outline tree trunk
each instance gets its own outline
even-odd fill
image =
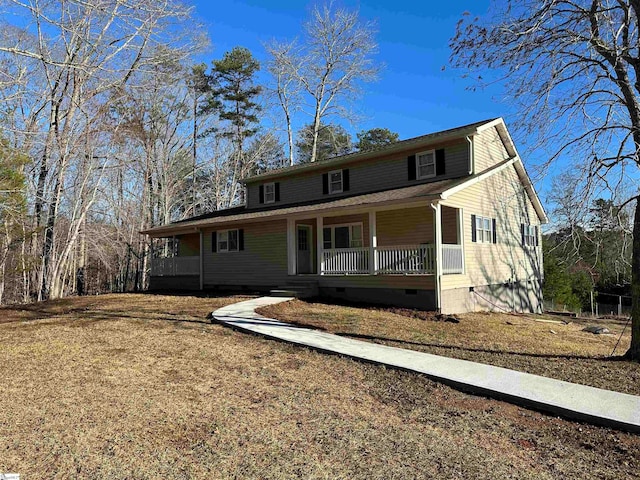
[[[317,157],[317,146],[320,127],[320,120],[321,122],[319,104],[316,107],[316,112],[314,117],[312,146],[310,162],[312,163],[316,161]]]
[[[640,360],[640,196],[636,200],[633,232],[632,255],[632,280],[631,285],[632,307],[632,335],[630,348],[626,353],[625,357],[636,361]]]

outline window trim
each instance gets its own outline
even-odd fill
[[[476,236],[476,243],[485,244],[493,244],[493,238],[494,234],[493,227],[493,218],[481,216],[476,214],[475,218],[476,226],[475,224]],[[489,228],[488,230],[484,228],[487,221],[489,222]],[[488,232],[489,239],[485,241],[485,234]],[[480,228],[477,226],[480,222]]]
[[[523,223],[524,230],[523,234],[523,247],[530,248],[535,248],[537,245],[536,226],[531,224]]]
[[[226,230],[220,230],[216,232],[216,252],[221,253],[237,252],[240,251],[240,236],[239,229],[228,229]],[[230,245],[229,232],[236,231],[236,248],[231,250]],[[223,249],[221,246],[221,236],[223,235],[225,236],[226,248]]]
[[[330,194],[334,194],[343,193],[344,189],[344,176],[343,169],[338,169],[340,170],[333,170],[328,172],[328,193]],[[333,187],[333,183],[331,178],[332,174],[336,174],[334,173],[339,173],[340,175],[340,189],[338,190],[334,190]]]
[[[432,178],[436,176],[436,150],[434,149],[425,151],[419,152],[415,154],[416,160],[416,180],[420,180]],[[433,173],[429,175],[420,175],[420,157],[430,154],[432,157]],[[428,166],[427,164],[422,166]]]
[[[322,240],[323,238],[323,250],[332,250],[336,249],[335,244],[335,228],[345,227],[349,227],[349,244],[350,246],[345,248],[364,248],[364,229],[363,222],[351,222],[353,223],[335,224],[323,225]],[[352,229],[355,225],[360,227],[361,236],[360,241],[361,245],[358,247],[351,246],[353,241],[352,233]],[[331,229],[331,248],[325,248],[324,229]]]
[[[266,204],[271,204],[276,202],[276,191],[275,182],[270,182],[263,184],[263,203]],[[269,200],[268,198],[268,187],[272,188],[271,194],[273,199]]]

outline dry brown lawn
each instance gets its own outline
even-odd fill
[[[489,399],[467,395],[418,376],[322,354],[236,332],[204,321],[206,313],[239,298],[207,298],[142,295],[108,295],[39,304],[24,308],[0,308],[0,472],[20,472],[25,479],[75,478],[124,478],[139,479],[176,478],[337,478],[349,479],[462,478],[484,479],[517,478],[545,479],[560,478],[632,478],[640,467],[640,436],[570,422]]]
[[[338,305],[327,303],[296,300],[259,309],[263,315],[286,321],[323,329],[329,332],[384,344],[489,364],[587,385],[640,395],[640,364],[609,357],[624,328],[625,321],[610,319],[591,322],[560,317],[493,313],[474,313],[459,315],[460,323],[438,322],[398,314],[392,309]],[[611,334],[599,335],[581,331],[588,324],[602,325],[610,330]],[[616,350],[616,356],[623,354],[628,348],[630,340],[630,327],[627,328]],[[550,320],[558,323],[545,323],[538,320]],[[572,322],[566,325],[561,323],[561,319]]]

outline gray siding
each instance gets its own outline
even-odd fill
[[[204,235],[204,281],[205,287],[209,287],[225,285],[238,286],[274,286],[283,285],[287,278],[287,247],[286,220],[260,223],[248,224],[224,228],[242,228],[244,232],[244,251],[234,252],[212,252],[212,235],[213,229],[205,230]]]
[[[345,196],[408,186],[421,183],[465,176],[469,172],[468,144],[464,141],[434,148],[445,148],[445,175],[438,176],[427,180],[408,180],[407,157],[419,151],[399,153],[393,156],[376,158],[351,164],[344,167],[349,169],[350,185],[350,190],[343,194],[323,195],[322,174],[337,168],[335,167],[306,172],[274,180],[280,182],[280,201],[276,205],[284,205],[301,202],[330,198],[338,198]],[[259,187],[262,182],[247,184],[247,204],[249,208],[264,206],[259,203]],[[424,151],[429,149],[420,149]],[[273,181],[269,180],[264,183]]]

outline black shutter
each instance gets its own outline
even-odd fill
[[[472,242],[476,242],[477,241],[476,222],[476,215],[471,215],[471,232]]]
[[[212,251],[213,253],[217,252],[217,233],[215,230],[211,235],[212,247]]]
[[[325,194],[325,195],[329,193],[329,188],[328,173],[324,173],[322,176],[323,190],[323,194]]]
[[[349,178],[349,169],[344,169],[342,172],[343,187],[343,191],[349,191],[350,187]]]
[[[408,178],[409,181],[414,180],[416,180],[416,155],[412,155],[407,158]]]
[[[239,251],[243,251],[244,249],[244,231],[243,229],[239,229],[238,232],[238,249]]]
[[[259,188],[259,203],[262,204],[264,203],[264,185],[260,185]]]
[[[280,183],[278,182],[277,181],[274,185],[275,193],[275,201],[278,202],[280,201]]]
[[[521,238],[522,246],[524,246],[526,245],[525,240],[525,224],[521,224]]]
[[[539,227],[537,226],[534,227],[535,231],[535,245],[538,246],[539,246]]]
[[[445,150],[443,149],[439,149],[435,151],[436,171],[436,175],[444,175],[445,173]]]
[[[497,242],[497,238],[496,223],[496,219],[492,219],[492,223],[493,237],[492,239],[494,244],[498,243]]]

